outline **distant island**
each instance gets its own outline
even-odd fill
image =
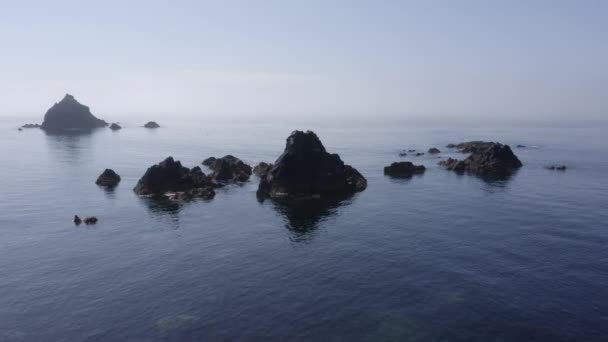
[[[108,123],[101,119],[99,119],[92,114],[88,106],[86,106],[78,102],[72,95],[66,94],[64,98],[59,102],[54,104],[46,113],[44,117],[44,120],[40,128],[44,130],[51,131],[91,130],[97,128],[102,128],[108,126]]]

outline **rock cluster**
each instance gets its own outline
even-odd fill
[[[121,178],[114,170],[110,169],[105,169],[101,175],[97,178],[96,183],[98,185],[108,187],[113,187],[117,185],[121,180]]]
[[[44,120],[40,128],[50,131],[77,130],[91,130],[97,128],[106,127],[108,124],[104,121],[95,117],[87,106],[80,104],[72,95],[66,94],[64,98],[59,102],[53,105],[46,113],[44,117]]]
[[[357,170],[343,162],[338,155],[328,153],[316,134],[310,131],[304,132],[295,130],[287,139],[283,154],[274,162],[272,168],[261,178],[258,190],[258,196],[304,196],[343,193],[352,193],[364,190],[367,186],[367,181]]]
[[[388,166],[384,167],[384,174],[394,177],[410,177],[416,174],[420,174],[425,172],[426,168],[422,165],[415,165],[410,162],[405,161],[403,162],[395,162]]]
[[[82,219],[77,215],[75,215],[73,219],[73,223],[78,226],[84,222],[87,225],[97,224],[98,220],[97,218],[93,216],[89,217],[85,217],[84,220]]]
[[[429,149],[428,152],[430,154],[438,154],[442,152],[437,148],[433,147]]]
[[[114,131],[117,130],[123,129],[122,128],[122,127],[116,123],[112,123],[109,128]]]
[[[459,160],[451,158],[444,161],[438,163],[450,170],[458,172],[467,172],[479,175],[496,175],[501,176],[510,174],[515,170],[521,167],[522,164],[512,151],[509,146],[498,143],[490,143],[490,145],[484,145],[485,147],[469,145],[462,148],[473,149],[474,152],[464,160]]]
[[[231,155],[227,155],[221,158],[210,157],[204,160],[202,164],[207,166],[214,172],[210,175],[214,180],[222,182],[228,182],[232,181],[237,182],[243,182],[248,181],[252,173],[252,168],[241,160]]]
[[[457,144],[449,144],[445,147],[450,148],[455,148],[459,151],[457,152],[466,153],[473,153],[478,151],[483,150],[497,143],[492,142],[476,141],[470,141],[468,142],[464,142]]]
[[[567,167],[566,165],[552,165],[544,167],[549,170],[553,170],[564,171],[568,168]]]
[[[38,124],[27,123],[20,127],[23,128],[28,129],[37,128],[41,128],[41,126],[42,125]]]
[[[211,181],[210,177],[206,176],[198,166],[191,169],[182,166],[179,161],[175,161],[172,157],[168,157],[163,161],[148,168],[135,187],[134,192],[140,195],[144,195],[163,196],[182,199],[195,198],[212,199],[215,195],[214,188],[217,186]]]

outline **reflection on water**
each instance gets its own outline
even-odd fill
[[[70,162],[78,161],[83,151],[91,151],[91,142],[94,131],[53,131],[43,130],[47,139],[47,145],[51,151],[52,154],[62,159],[66,158]]]
[[[311,198],[312,197],[300,198],[272,198],[268,199],[272,204],[275,210],[285,218],[286,227],[290,233],[290,238],[294,241],[309,241],[314,235],[314,233],[319,227],[320,222],[337,214],[339,208],[348,205],[352,202],[353,194],[343,194],[339,195],[335,195]],[[259,202],[265,202],[264,198],[258,197]]]
[[[413,178],[420,178],[424,177],[424,173],[420,174],[417,174],[405,176],[393,176],[385,175],[390,181],[391,183],[398,184],[407,184],[411,182]]]
[[[168,219],[173,229],[179,229],[179,214],[184,205],[184,202],[171,200],[166,197],[162,196],[151,196],[149,197],[139,197],[140,200],[146,207],[153,216],[158,219]]]

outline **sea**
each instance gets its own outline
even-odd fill
[[[512,125],[417,125],[413,124],[341,125],[270,123],[220,123],[165,117],[159,129],[142,129],[143,121],[121,122],[122,130],[101,129],[85,134],[53,135],[38,129],[16,130],[26,119],[0,118],[0,341],[608,341],[608,128],[601,126]],[[366,190],[338,200],[288,204],[256,198],[258,178],[218,189],[214,200],[166,203],[136,196],[132,189],[148,167],[171,156],[187,167],[201,166],[202,159],[233,154],[252,166],[261,161],[272,162],[283,152],[287,136],[295,129],[315,131],[327,149],[358,170],[369,180]],[[448,157],[465,157],[445,145],[470,140],[488,140],[509,144],[525,166],[508,178],[488,179],[443,170],[437,162]],[[426,173],[399,180],[383,175],[383,167],[395,161],[409,161],[427,166]],[[123,179],[113,191],[98,187],[94,181],[106,167],[115,170]],[[427,151],[431,146],[441,149],[442,154],[399,157],[400,150]],[[98,217],[96,225],[73,225],[73,215]],[[547,170],[545,165],[567,165],[567,171]]]

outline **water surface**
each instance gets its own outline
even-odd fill
[[[146,130],[126,121],[117,133],[106,129],[79,136],[46,135],[42,130],[16,130],[21,120],[0,120],[0,153],[2,157],[0,215],[0,341],[102,341],[267,340],[286,341],[601,341],[608,336],[608,153],[605,128],[567,128],[378,127],[326,127],[283,125],[225,125],[196,122],[160,122],[162,129]],[[330,152],[335,152],[368,178],[368,189],[354,196],[296,207],[270,201],[259,202],[255,195],[258,179],[218,190],[215,199],[170,206],[137,197],[131,190],[146,168],[170,155],[191,168],[207,157],[233,154],[249,163],[272,162],[282,151],[287,136],[294,129],[314,129]],[[442,148],[448,143],[474,139],[494,140],[512,145],[525,144],[527,149],[514,149],[525,166],[509,179],[489,180],[449,172],[437,167],[438,156],[398,158],[400,149]],[[382,167],[400,159],[427,165],[427,173],[408,179],[393,179],[383,176]],[[113,168],[123,179],[113,192],[95,186],[95,178],[106,168]],[[96,215],[100,220],[96,226],[73,226],[72,215]],[[544,170],[545,164],[568,164],[567,172]]]

